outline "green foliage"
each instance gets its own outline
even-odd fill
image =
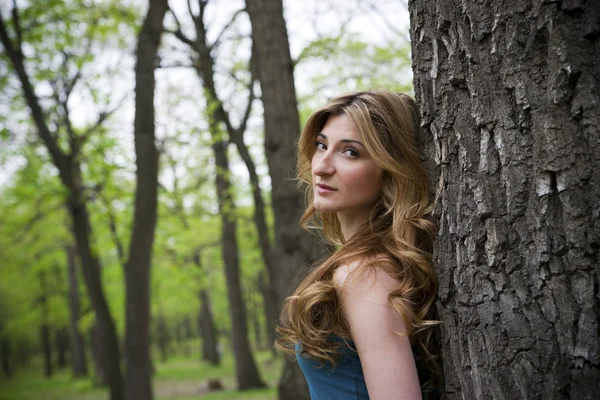
[[[299,89],[299,97],[301,121],[305,121],[316,108],[320,107],[330,98],[344,92],[365,90],[384,89],[399,92],[412,93],[412,77],[410,55],[410,45],[399,38],[394,42],[376,44],[365,41],[357,34],[351,34],[341,31],[338,36],[322,37],[317,39],[304,48],[299,57],[297,69],[303,75],[308,76],[308,82],[300,87],[308,87],[309,91]]]
[[[52,0],[19,2],[23,47],[27,68],[51,129],[65,152],[70,153],[74,142],[82,145],[77,160],[81,163],[85,200],[90,212],[92,247],[101,260],[103,288],[120,336],[124,336],[124,265],[129,248],[135,189],[135,166],[132,148],[131,121],[99,118],[115,109],[123,99],[132,98],[132,58],[140,11],[131,3],[114,0]],[[157,338],[157,321],[161,317],[172,340],[183,319],[192,321],[192,334],[197,332],[200,290],[208,291],[221,341],[232,331],[220,241],[221,224],[214,184],[216,173],[211,147],[214,139],[229,140],[222,126],[214,137],[207,131],[217,104],[202,90],[190,86],[189,80],[181,79],[166,83],[169,70],[158,70],[158,91],[164,89],[163,96],[157,96],[157,140],[161,153],[160,163],[159,214],[153,251],[151,283],[153,338]],[[14,171],[0,193],[0,337],[9,339],[13,350],[28,349],[35,354],[39,345],[39,326],[45,322],[53,332],[68,325],[66,245],[73,244],[69,216],[64,204],[68,195],[47,152],[38,139],[14,72],[0,76],[0,163]],[[308,80],[300,91],[302,120],[328,97],[344,91],[377,88],[410,91],[409,47],[402,43],[369,44],[357,36],[342,32],[337,36],[321,38],[309,44],[301,55],[296,70]],[[264,328],[263,300],[257,284],[264,268],[254,223],[251,191],[235,148],[230,144],[231,169],[219,172],[231,179],[232,190],[231,218],[236,218],[244,300],[252,317]],[[250,47],[248,38],[240,34],[218,48],[217,81],[225,87],[226,108],[236,123],[244,113],[249,77],[247,54],[241,49]],[[2,387],[0,398],[46,399],[91,398],[102,398],[103,392],[92,390],[89,380],[71,381],[66,373],[51,380],[41,380],[41,366],[36,359],[33,375],[26,371],[6,393]],[[233,388],[233,360],[227,344],[222,367],[214,368],[198,363],[198,339],[194,339],[193,361],[176,359],[157,365],[156,381],[196,381],[223,375],[228,389]],[[269,185],[259,123],[246,136],[266,189]],[[275,398],[274,388],[237,395],[230,390],[205,396],[212,399]],[[86,336],[95,320],[80,276],[82,311],[79,327]],[[270,362],[270,351],[258,353],[268,381],[275,384],[280,361]],[[166,45],[161,50],[161,59],[176,58],[174,49]],[[12,70],[3,51],[0,55],[0,70]],[[265,189],[268,225],[272,225],[269,192]],[[260,335],[249,320],[252,341],[258,344]],[[16,43],[13,21],[8,18],[9,33]],[[76,85],[65,103],[67,90],[77,76]],[[200,248],[199,267],[192,258]],[[67,131],[66,116],[72,122],[72,132]]]

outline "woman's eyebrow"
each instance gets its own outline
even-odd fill
[[[359,141],[351,139],[343,139],[339,141],[343,143],[354,143],[359,145],[363,147],[364,149],[364,145]],[[317,136],[320,136],[326,140],[327,140],[327,136],[321,133],[318,133]]]

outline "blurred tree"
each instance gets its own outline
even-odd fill
[[[77,267],[76,247],[73,245],[66,245],[65,250],[67,257],[69,295],[70,322],[70,326],[69,330],[70,334],[70,348],[71,364],[74,377],[78,377],[87,376],[88,373],[87,368],[86,355],[84,347],[84,340],[79,328],[79,323],[81,316],[81,304],[80,300]]]
[[[261,252],[262,258],[268,277],[260,288],[264,298],[265,312],[270,337],[274,342],[277,314],[275,289],[271,275],[276,274],[272,251],[272,247],[266,215],[266,205],[262,194],[256,165],[244,140],[248,121],[250,117],[255,96],[254,90],[255,78],[252,55],[248,61],[248,79],[243,84],[248,94],[245,110],[237,127],[235,127],[221,97],[218,93],[216,83],[216,52],[223,43],[227,31],[235,21],[243,10],[239,10],[232,15],[230,22],[225,25],[210,45],[206,38],[206,32],[208,28],[203,20],[194,24],[195,31],[192,39],[184,34],[181,24],[173,12],[177,27],[172,33],[189,48],[192,64],[201,80],[211,113],[210,118],[214,119],[217,124],[224,126],[229,140],[234,143],[238,152],[248,171],[251,191],[254,204],[253,218],[258,234],[258,242]],[[235,62],[229,73],[240,83],[236,75]],[[197,20],[190,7],[189,12],[193,19]],[[208,2],[198,2],[204,9]]]
[[[4,17],[0,15],[0,36],[4,49],[21,84],[22,93],[40,138],[45,146],[64,186],[68,191],[65,202],[70,213],[85,282],[95,312],[100,340],[106,360],[106,372],[112,400],[123,399],[124,394],[118,343],[115,326],[103,291],[100,274],[100,259],[94,250],[89,210],[86,203],[88,194],[82,172],[81,151],[91,135],[95,134],[114,109],[107,108],[99,112],[95,121],[87,129],[79,130],[72,120],[71,97],[82,76],[83,67],[93,60],[91,49],[94,44],[104,41],[108,32],[117,32],[122,25],[131,25],[135,19],[134,15],[118,5],[107,3],[90,8],[84,4],[53,1],[42,6],[34,2],[19,10],[13,2],[12,17],[8,22],[12,25],[12,36],[8,32]],[[50,88],[50,99],[42,98],[36,91],[43,85]],[[98,18],[107,13],[121,17],[115,20]],[[75,25],[84,30],[80,36],[74,34]]]
[[[290,179],[290,171],[294,171],[296,166],[296,151],[295,144],[300,128],[293,72],[293,67],[281,0],[246,0],[247,10],[250,17],[257,74],[261,84],[264,111],[265,149],[272,185],[272,205],[274,216],[276,258],[279,264],[276,274],[272,279],[275,284],[277,293],[277,310],[281,309],[284,300],[290,290],[289,286],[301,269],[307,267],[319,255],[324,253],[325,247],[322,241],[317,240],[299,226],[298,222],[304,211],[303,195],[298,191],[294,180]],[[279,399],[309,399],[309,394],[306,381],[297,363],[286,361],[279,385]]]
[[[415,92],[421,115],[421,139],[431,174],[435,179],[435,216],[439,220],[440,232],[433,254],[440,277],[438,309],[442,325],[442,351],[447,399],[517,398],[530,399],[594,399],[600,391],[600,304],[598,299],[600,231],[600,174],[600,74],[600,2],[591,1],[540,2],[536,1],[470,2],[412,0],[410,7]]]
[[[168,7],[168,0],[150,0],[147,14],[138,37],[135,72],[136,77],[135,94],[135,109],[134,130],[136,161],[136,187],[134,217],[127,263],[125,267],[126,299],[126,330],[125,347],[126,371],[125,398],[129,400],[152,400],[152,367],[150,357],[150,270],[157,214],[158,180],[158,154],[155,142],[155,112],[154,108],[155,78],[154,73],[160,41],[163,29],[163,20]]]
[[[212,48],[219,45],[218,41],[210,45],[207,40],[204,16],[208,1],[198,0],[198,14],[189,7],[189,14],[194,22],[195,32],[195,40],[191,40],[183,34],[179,21],[173,12],[177,25],[176,37],[188,45],[193,51],[194,66],[202,82],[207,105],[208,128],[213,140],[212,147],[214,152],[216,171],[216,188],[221,218],[221,236],[222,252],[226,274],[232,326],[232,336],[238,389],[243,390],[264,387],[249,344],[247,313],[242,294],[242,286],[240,281],[239,250],[236,234],[237,229],[236,208],[233,198],[228,153],[228,142],[224,135],[228,134],[229,139],[239,136],[241,141],[240,145],[242,157],[255,181],[253,188],[255,204],[255,213],[262,239],[268,241],[261,246],[266,251],[265,260],[269,266],[269,247],[263,203],[253,162],[241,138],[249,116],[254,95],[250,86],[247,109],[238,128],[233,127],[220,99],[217,95],[214,76],[214,60],[210,53]],[[255,81],[250,78],[250,85]],[[225,125],[225,133],[221,130]]]

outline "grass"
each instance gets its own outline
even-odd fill
[[[212,366],[194,359],[182,357],[173,357],[164,363],[157,363],[153,380],[154,388],[154,399],[159,400],[241,400],[249,399],[272,400],[277,399],[276,386],[281,368],[281,359],[273,358],[270,351],[256,351],[255,356],[262,377],[269,388],[240,392],[236,391],[235,371],[232,353],[225,351],[221,366]],[[68,371],[57,372],[52,378],[44,378],[40,359],[27,369],[18,371],[11,380],[0,380],[0,400],[108,400],[108,391],[104,388],[95,388],[90,378],[73,379]],[[224,386],[224,391],[207,392],[207,380],[219,378]]]

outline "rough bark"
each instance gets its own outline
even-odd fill
[[[271,200],[274,216],[275,242],[273,257],[279,262],[271,278],[275,284],[276,292],[277,310],[280,310],[286,296],[290,293],[291,285],[300,270],[308,265],[317,257],[325,252],[325,245],[303,230],[298,223],[305,207],[303,194],[299,192],[293,179],[296,163],[296,143],[300,128],[293,74],[293,67],[281,0],[246,0],[247,9],[251,22],[255,61],[258,75],[261,85],[264,109],[265,149],[272,185]],[[284,399],[309,399],[309,394],[305,379],[296,363],[286,362],[279,386],[279,398]]]
[[[76,251],[75,246],[70,245],[66,247],[69,293],[70,326],[69,330],[70,338],[70,344],[71,364],[74,377],[82,377],[88,375],[86,357],[84,347],[84,340],[78,326],[81,315],[81,311],[78,280],[77,270]]]
[[[155,79],[154,72],[158,49],[163,29],[163,20],[168,7],[168,0],[150,0],[148,12],[138,37],[135,72],[136,76],[134,131],[136,162],[136,188],[133,226],[125,274],[126,286],[126,331],[125,350],[127,370],[126,376],[125,397],[129,400],[152,400],[152,365],[150,357],[150,272],[152,252],[157,215],[158,167],[158,153],[155,142],[154,99]]]
[[[422,118],[421,139],[436,188],[436,213],[440,226],[433,259],[441,275],[438,308],[443,324],[443,353],[446,397],[453,399],[593,399],[600,391],[600,296],[599,292],[600,202],[600,66],[600,2],[579,0],[543,2],[514,0],[474,2],[413,0],[409,3],[415,92]]]
[[[96,314],[98,330],[102,332],[105,350],[107,381],[110,387],[110,400],[122,400],[124,395],[117,335],[103,291],[100,275],[100,261],[91,249],[91,227],[88,209],[83,197],[84,186],[82,178],[79,157],[80,146],[83,142],[82,138],[70,136],[71,153],[65,153],[60,147],[55,133],[50,130],[46,122],[46,117],[31,83],[24,64],[25,60],[20,47],[14,45],[7,32],[3,19],[0,16],[0,39],[16,73],[21,83],[24,97],[29,108],[39,136],[45,145],[58,172],[62,183],[69,192],[66,203],[72,220],[72,230],[75,237],[82,265],[83,276],[93,308]],[[18,34],[21,28],[16,23],[15,28]]]

